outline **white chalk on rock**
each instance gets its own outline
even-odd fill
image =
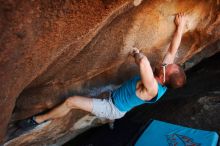
[[[76,130],[79,129],[81,129],[91,126],[94,120],[98,118],[95,116],[87,115],[85,116],[80,119],[75,123],[73,128]]]
[[[134,0],[133,2],[134,6],[137,6],[141,4],[142,0]]]

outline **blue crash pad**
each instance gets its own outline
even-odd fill
[[[218,142],[218,134],[215,132],[201,130],[189,128],[164,122],[156,120],[153,120],[150,124],[144,131],[138,139],[135,144],[135,146],[216,146]]]

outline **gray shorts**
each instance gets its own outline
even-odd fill
[[[92,114],[96,115],[97,117],[104,118],[112,120],[121,118],[122,117],[126,114],[126,112],[122,112],[113,104],[112,99],[111,97],[106,97],[108,98],[101,99],[93,98],[93,105]]]

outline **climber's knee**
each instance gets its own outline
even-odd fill
[[[77,100],[77,96],[73,96],[71,97],[70,97],[65,100],[65,104],[68,108],[72,108],[76,107]]]
[[[73,109],[79,109],[87,111],[91,111],[92,105],[92,99],[87,97],[79,96],[71,96],[73,97],[68,97],[70,98],[66,99],[65,103],[66,107]]]

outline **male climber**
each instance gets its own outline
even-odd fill
[[[122,84],[119,88],[112,91],[110,95],[104,99],[91,98],[80,96],[72,96],[68,98],[60,105],[45,114],[35,116],[19,122],[19,125],[23,128],[32,127],[44,122],[48,120],[52,120],[58,118],[60,118],[66,115],[73,109],[79,109],[90,112],[95,115],[99,117],[110,119],[118,119],[124,116],[126,112],[139,105],[146,103],[153,103],[160,99],[166,91],[168,87],[174,88],[178,88],[184,85],[186,81],[186,77],[184,72],[182,68],[178,65],[174,63],[175,56],[180,44],[183,32],[185,27],[186,19],[185,14],[179,12],[176,16],[174,21],[176,25],[176,29],[171,42],[168,50],[165,56],[163,61],[162,66],[156,68],[154,72],[151,67],[150,63],[147,57],[136,48],[133,48],[130,54],[134,57],[135,61],[139,67],[140,71],[140,76],[136,76]]]

